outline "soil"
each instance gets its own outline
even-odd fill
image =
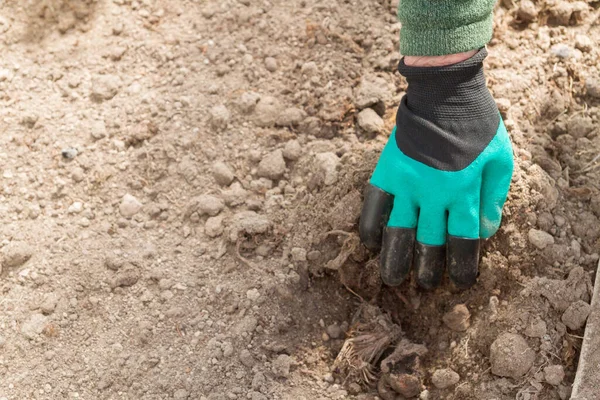
[[[1,162],[0,399],[375,399],[568,399],[576,368],[584,328],[572,332],[562,321],[571,304],[589,303],[600,244],[600,94],[598,2],[503,0],[495,11],[495,31],[486,63],[488,80],[513,141],[517,165],[501,231],[484,246],[478,285],[461,293],[447,283],[435,292],[421,292],[410,282],[397,289],[381,287],[376,258],[358,243],[356,232],[362,190],[390,131],[406,82],[396,73],[399,28],[394,11],[397,1],[241,0],[45,0],[0,3],[0,158]],[[500,367],[517,349],[524,355],[507,374]],[[364,350],[377,349],[363,364]]]

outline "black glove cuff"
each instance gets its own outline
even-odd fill
[[[407,66],[402,58],[399,64],[398,71],[407,78],[408,86],[406,93],[407,106],[414,114],[427,119],[476,119],[492,115],[497,113],[497,107],[487,87],[483,70],[483,61],[487,56],[487,50],[483,48],[469,59],[453,65],[438,67],[419,67]]]
[[[406,77],[408,84],[407,93],[403,98],[399,107],[396,120],[396,141],[399,148],[405,155],[434,168],[447,171],[462,170],[472,163],[494,137],[500,122],[500,116],[495,102],[486,86],[482,63],[487,54],[486,49],[482,49],[472,57],[460,63],[442,67],[410,67],[405,65],[402,58],[399,67],[400,73]]]

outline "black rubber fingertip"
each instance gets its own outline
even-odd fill
[[[383,245],[381,253],[381,259],[380,272],[382,280],[387,286],[398,286],[405,280],[409,273],[412,265],[416,230],[414,229],[386,227],[383,234]]]
[[[480,243],[479,239],[467,239],[449,236],[447,244],[447,268],[450,279],[458,289],[467,289],[473,286],[476,282],[478,274],[479,255]]]
[[[370,250],[376,252],[381,248],[382,244],[383,229],[386,226],[393,206],[394,196],[368,183],[364,195],[364,200],[359,223],[359,234],[361,242]]]
[[[432,289],[439,286],[442,281],[444,272],[446,251],[446,246],[433,246],[427,245],[417,242],[415,246],[415,261],[416,279],[419,286],[425,289]]]

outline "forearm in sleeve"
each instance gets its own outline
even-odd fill
[[[403,56],[438,56],[459,53],[481,48],[492,38],[492,16],[495,0],[400,0],[398,10],[398,17],[402,25],[400,36],[400,51]]]

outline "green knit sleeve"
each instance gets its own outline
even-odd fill
[[[398,8],[398,18],[402,24],[400,42],[400,51],[402,55],[425,56],[447,55],[481,48],[491,39],[493,22],[492,17],[495,0],[400,0]]]

